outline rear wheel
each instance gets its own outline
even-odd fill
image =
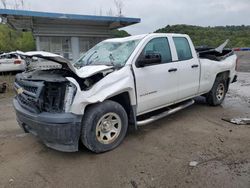
[[[222,79],[224,78],[217,77],[215,81],[213,86],[210,92],[207,94],[206,99],[207,103],[212,106],[217,106],[221,104],[225,98],[227,90],[227,87],[226,80]]]
[[[126,112],[122,106],[118,103],[108,100],[101,103],[95,104],[89,107],[84,115],[82,123],[82,132],[81,139],[83,144],[89,149],[94,152],[99,153],[108,151],[113,149],[120,145],[124,138],[126,134],[128,125],[128,120]]]

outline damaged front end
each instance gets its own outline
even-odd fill
[[[25,132],[29,132],[39,137],[47,146],[57,150],[68,152],[78,151],[78,146],[81,133],[81,122],[87,106],[96,103],[101,102],[123,92],[127,92],[131,100],[131,105],[135,105],[134,80],[130,66],[124,66],[128,57],[123,57],[123,63],[114,65],[112,52],[105,59],[109,62],[96,61],[103,53],[98,54],[96,51],[85,56],[85,61],[81,65],[82,59],[74,65],[64,58],[58,55],[46,52],[16,52],[20,55],[29,59],[35,57],[55,62],[61,64],[60,68],[55,68],[36,70],[30,70],[17,75],[15,81],[16,96],[14,99],[14,105],[18,122]],[[127,55],[129,58],[130,51]]]
[[[73,114],[69,112],[70,106],[72,102],[77,88],[65,78],[61,75],[64,70],[46,70],[45,72],[40,70],[28,73],[24,73],[16,75],[15,84],[16,96],[14,99],[14,106],[16,111],[17,119],[21,127],[27,132],[32,133],[37,136],[49,147],[62,151],[68,151],[70,152],[78,150],[78,141],[80,136],[81,122],[81,116]]]
[[[14,99],[14,105],[16,112],[18,122],[25,132],[29,132],[39,137],[47,146],[57,150],[69,152],[78,151],[78,143],[80,136],[82,114],[76,114],[71,112],[71,107],[78,89],[75,85],[79,86],[81,91],[87,91],[96,83],[103,78],[106,74],[102,73],[98,73],[86,78],[81,78],[69,70],[61,69],[52,69],[48,70],[36,70],[19,74],[17,74],[14,85],[16,93],[16,97]],[[74,84],[68,80],[72,79],[77,82]]]
[[[63,76],[66,72],[62,70],[36,70],[38,71],[33,71],[29,73],[25,73],[19,74],[16,77],[14,86],[17,93],[16,98],[21,105],[28,110],[34,113],[39,113],[44,112],[55,113],[68,112],[68,107],[70,100],[72,103],[74,93],[76,92],[76,87],[65,78]]]
[[[81,91],[87,91],[107,74],[102,72],[88,72],[88,77],[79,77],[76,72],[67,66],[67,62],[61,62],[64,66],[60,69],[34,70],[21,73],[16,75],[14,86],[16,93],[16,95],[13,101],[16,112],[17,120],[19,124],[24,130],[25,132],[29,132],[39,137],[47,146],[60,151],[71,152],[78,151],[78,146],[81,130],[81,124],[82,114],[76,114],[71,112],[71,107],[78,89],[75,85],[79,86]],[[44,58],[58,62],[60,59],[55,54],[56,60],[50,53],[50,57]],[[73,79],[76,83],[74,84],[68,80]],[[36,56],[41,58],[43,56],[36,53]],[[32,57],[30,53],[28,57]],[[64,61],[62,57],[60,61]],[[26,53],[22,53],[23,56]]]
[[[98,73],[87,78],[80,78],[76,75],[68,70],[58,69],[51,69],[49,70],[35,70],[30,72],[26,72],[16,75],[15,83],[14,84],[17,95],[16,98],[21,105],[26,109],[34,113],[48,112],[49,113],[57,113],[70,112],[70,108],[77,90],[76,86],[79,86],[81,91],[87,91],[94,85],[103,78],[107,75],[103,73]],[[70,82],[70,78],[74,80],[78,83],[76,85]]]

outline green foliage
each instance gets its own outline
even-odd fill
[[[6,52],[18,50],[25,51],[30,51],[35,49],[35,42],[31,32],[19,32],[14,30],[10,28],[6,25],[0,24],[0,52]]]
[[[113,37],[118,38],[130,36],[131,35],[127,32],[123,30],[112,30],[111,33]]]
[[[160,33],[177,33],[188,34],[192,39],[195,46],[199,46],[208,45],[206,46],[216,47],[221,44],[227,39],[230,39],[229,47],[250,47],[250,26],[225,26],[209,27],[205,27],[186,25],[168,25],[164,28],[160,29],[155,32]]]

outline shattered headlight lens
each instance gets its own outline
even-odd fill
[[[74,84],[71,83],[67,85],[65,93],[64,104],[64,110],[65,112],[69,112],[70,110],[70,108],[73,102],[74,97],[76,93],[77,88],[76,87]]]

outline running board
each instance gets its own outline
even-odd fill
[[[140,126],[146,125],[163,118],[172,114],[179,111],[192,105],[193,103],[194,105],[194,100],[192,99],[180,104],[180,106],[174,108],[167,111],[161,113],[157,115],[151,117],[147,119],[139,121],[137,121],[137,125]]]

